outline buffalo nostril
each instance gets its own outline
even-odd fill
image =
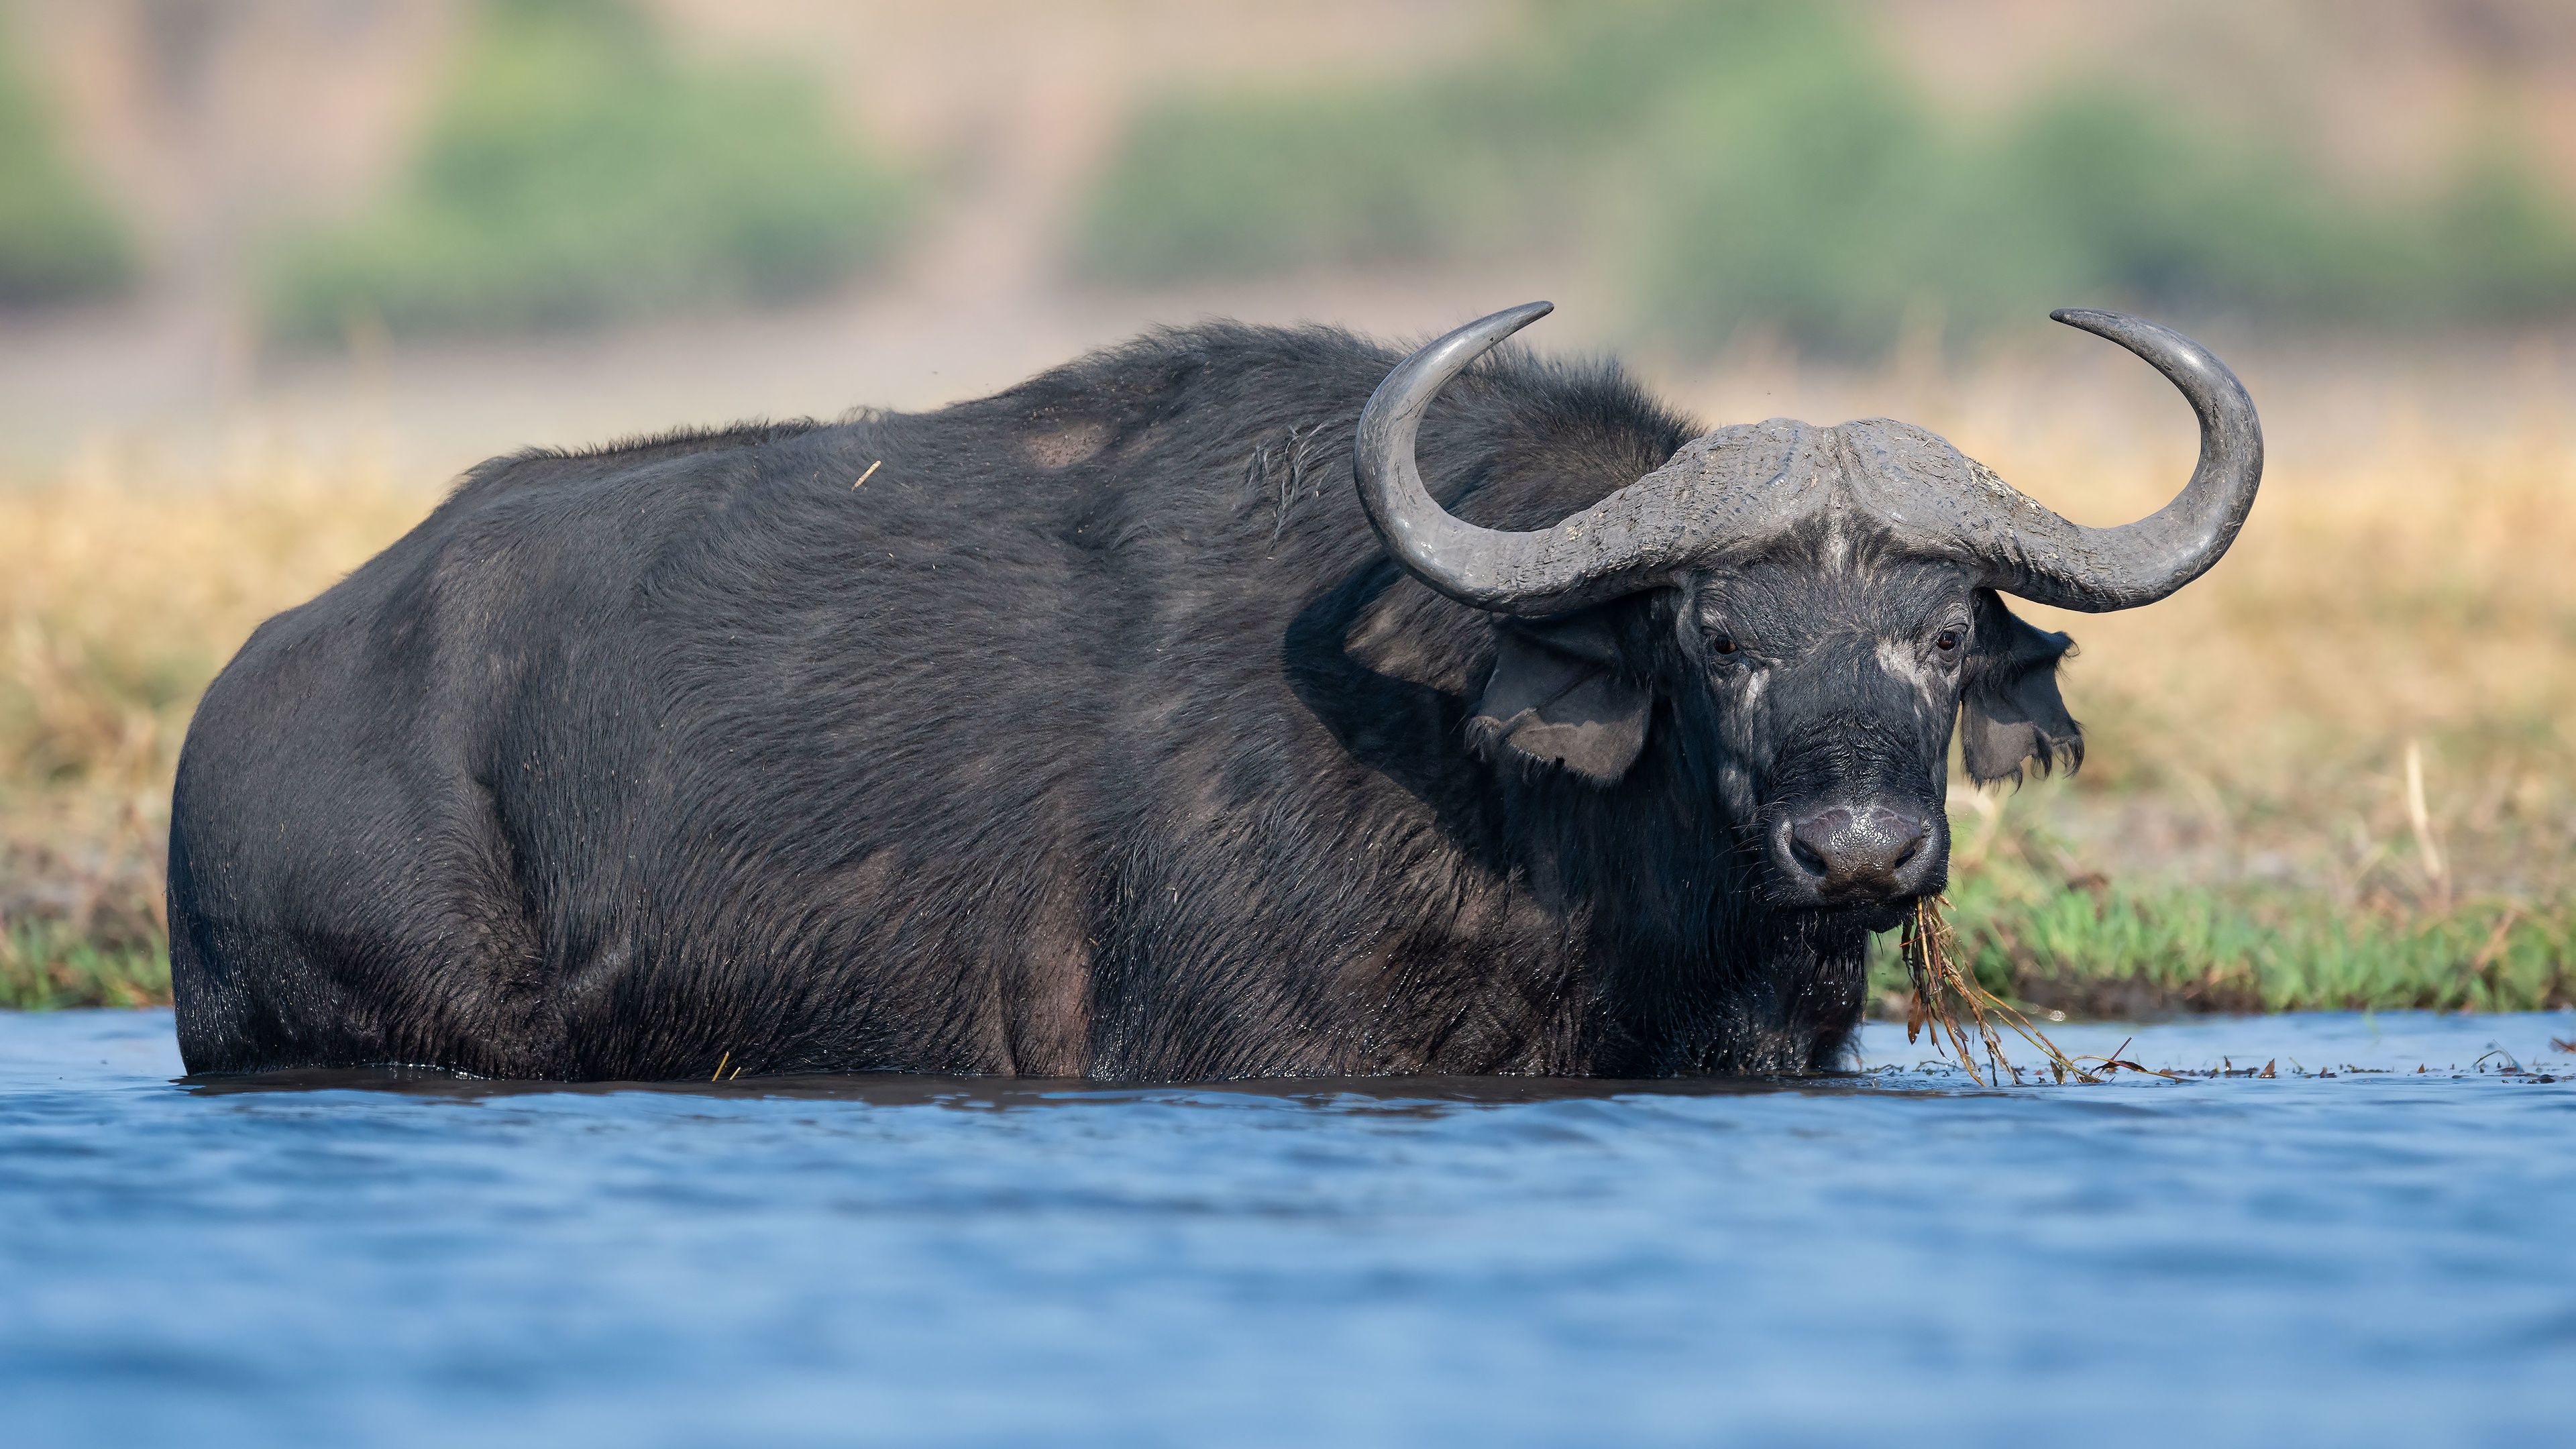
[[[1901,870],[1917,858],[1928,838],[1928,833],[1921,821],[1901,820],[1895,833],[1900,844],[1890,866],[1890,870]]]
[[[1822,876],[1829,874],[1829,866],[1825,858],[1803,841],[1798,839],[1793,833],[1789,845],[1789,853],[1793,861],[1811,874]]]
[[[1842,872],[1841,847],[1855,820],[1848,810],[1830,809],[1806,816],[1793,822],[1787,833],[1787,853],[1794,864],[1813,876],[1830,880]]]

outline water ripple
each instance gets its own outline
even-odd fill
[[[20,1443],[442,1443],[493,1437],[678,1445],[764,1443],[1609,1443],[2085,1440],[2214,1443],[2443,1443],[2562,1436],[2576,1353],[2576,1083],[2546,1045],[2576,1018],[2322,1017],[2174,1023],[2138,1029],[2127,1055],[2178,1070],[2283,1062],[2278,1077],[2151,1079],[2093,1088],[1979,1088],[1872,1027],[1869,1074],[1771,1085],[1364,1081],[1135,1089],[914,1079],[810,1079],[612,1090],[459,1082],[423,1073],[319,1074],[246,1083],[179,1083],[166,1012],[0,1016],[0,1395]],[[2128,1029],[2072,1028],[2070,1050],[2109,1051]]]

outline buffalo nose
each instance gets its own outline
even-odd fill
[[[1930,831],[1923,817],[1882,805],[1827,807],[1795,818],[1786,825],[1784,845],[1789,864],[1806,879],[1821,899],[1834,900],[1885,897],[1901,893],[1900,874],[1922,854]]]

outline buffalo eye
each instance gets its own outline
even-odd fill
[[[1955,653],[1961,642],[1961,631],[1954,627],[1942,629],[1935,637],[1934,642],[1935,646],[1943,655],[1948,656]]]

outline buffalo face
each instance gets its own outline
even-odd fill
[[[1777,904],[1806,909],[1874,909],[1940,889],[1945,877],[1944,758],[1973,625],[1965,582],[1935,565],[1851,562],[1836,567],[1829,551],[1707,572],[1688,581],[1677,617],[1677,651],[1694,661],[1706,713],[1696,724],[1717,743],[1728,817],[1752,826],[1767,865],[1768,893]]]
[[[1892,925],[1906,903],[1944,888],[1949,844],[1944,806],[1953,721],[1979,744],[1970,768],[1982,780],[2052,767],[2080,751],[2080,734],[2058,698],[2054,670],[2069,640],[2030,628],[1954,564],[1892,556],[1881,541],[1829,534],[1772,558],[1693,574],[1675,606],[1672,650],[1693,688],[1676,690],[1675,725],[1707,741],[1728,818],[1745,824],[1759,846],[1770,900],[1789,909],[1859,911],[1874,929]]]
[[[1501,640],[1469,733],[1490,756],[1514,755],[1605,787],[1626,779],[1666,717],[1684,778],[1706,780],[1733,831],[1761,861],[1766,897],[1790,911],[1850,913],[1881,928],[1946,883],[1945,762],[1955,722],[1967,773],[1982,783],[2081,762],[2081,734],[2059,698],[2054,673],[2070,642],[2012,616],[2000,594],[2091,612],[2142,606],[2172,593],[2212,566],[2234,540],[2259,487],[2263,450],[2258,420],[2240,381],[2208,351],[2166,328],[2110,312],[2060,311],[2056,319],[2119,343],[2157,368],[2190,401],[2201,428],[2200,459],[2187,485],[2163,510],[2124,526],[2096,529],[2070,523],[1924,429],[1879,418],[1821,428],[1783,419],[1719,429],[1688,442],[1660,467],[1552,527],[1524,532],[1484,529],[1448,513],[1428,494],[1412,454],[1418,424],[1441,386],[1549,308],[1541,302],[1480,319],[1419,350],[1386,377],[1359,422],[1355,463],[1361,497],[1389,554],[1434,590],[1497,614]]]
[[[1470,728],[1490,757],[1525,767],[1558,767],[1605,789],[1626,778],[1658,732],[1757,859],[1769,901],[1785,910],[1851,912],[1872,930],[1891,926],[1910,902],[1946,886],[1948,752],[1955,722],[1971,775],[1983,782],[2075,763],[2082,737],[2058,695],[2055,672],[2071,641],[2025,624],[1958,565],[1895,555],[1884,538],[1849,538],[1821,530],[1749,560],[1693,572],[1659,597],[1622,600],[1550,619],[1501,622],[1501,644]]]

